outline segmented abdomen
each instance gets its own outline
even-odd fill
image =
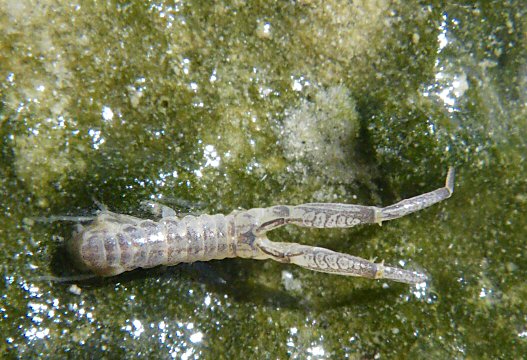
[[[174,265],[181,262],[205,261],[235,256],[235,245],[230,234],[230,217],[219,214],[214,215],[187,216],[182,219],[170,217],[164,218],[158,222],[103,211],[94,222],[77,234],[70,245],[70,254],[76,258],[81,267],[103,276],[111,276],[137,268],[148,268],[160,265]]]

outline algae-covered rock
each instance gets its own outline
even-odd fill
[[[287,160],[294,164],[296,168],[309,172],[311,177],[314,173],[332,181],[349,182],[353,181],[354,175],[352,150],[354,141],[357,137],[360,126],[355,108],[355,103],[346,89],[341,86],[318,91],[315,93],[313,102],[304,101],[296,108],[286,110],[286,116],[280,129],[279,140],[283,147],[283,153]]]
[[[81,357],[230,358],[518,358],[527,353],[526,302],[526,160],[526,7],[522,1],[491,1],[465,5],[450,2],[384,1],[279,1],[40,2],[0,0],[0,188],[2,192],[0,230],[3,293],[0,298],[0,351],[10,357],[32,358]],[[56,215],[90,215],[96,207],[94,199],[118,212],[145,216],[138,207],[141,200],[154,199],[175,207],[180,213],[221,212],[285,203],[342,202],[382,206],[442,187],[448,166],[456,166],[458,174],[453,198],[422,212],[376,226],[340,230],[287,227],[269,233],[271,239],[324,247],[427,273],[431,281],[417,286],[334,276],[275,262],[237,259],[142,270],[112,278],[64,283],[46,280],[77,274],[62,249],[74,228],[71,223],[38,223],[35,218]]]

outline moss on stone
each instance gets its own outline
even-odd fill
[[[479,3],[473,6],[438,3],[369,1],[223,2],[42,3],[3,1],[0,7],[0,135],[1,139],[0,188],[4,196],[0,228],[3,292],[0,302],[1,350],[20,357],[116,357],[259,358],[264,354],[273,358],[315,358],[432,357],[515,358],[526,353],[525,302],[525,156],[525,9],[521,1]],[[33,225],[22,220],[30,216],[89,213],[95,197],[116,211],[137,214],[139,202],[149,197],[180,205],[182,212],[213,212],[283,203],[334,201],[384,205],[442,186],[448,165],[458,166],[456,191],[451,199],[423,212],[382,225],[344,230],[284,228],[270,233],[271,239],[317,245],[405,267],[425,269],[433,281],[424,288],[319,274],[279,263],[233,259],[136,272],[112,279],[80,283],[81,295],[68,292],[68,285],[36,281],[38,276],[71,271],[57,244],[71,236],[71,224]],[[282,270],[303,290],[283,283]]]

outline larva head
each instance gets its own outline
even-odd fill
[[[91,271],[88,265],[84,263],[82,258],[81,251],[83,239],[83,235],[86,228],[78,224],[76,230],[73,232],[72,237],[66,244],[66,249],[68,253],[70,259],[75,268],[83,272],[87,272]]]
[[[99,216],[93,223],[86,227],[80,229],[67,244],[67,249],[75,266],[82,271],[88,271],[100,276],[111,276],[119,274],[125,271],[119,263],[116,254],[118,250],[115,223],[103,221]]]

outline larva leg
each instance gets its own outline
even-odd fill
[[[162,218],[173,217],[178,218],[182,218],[188,215],[193,216],[198,216],[202,213],[189,212],[185,211],[176,210],[166,205],[150,200],[145,200],[140,202],[141,208],[151,214],[155,217]]]
[[[177,217],[177,212],[173,209],[167,206],[157,202],[149,200],[145,200],[140,202],[140,204],[141,208],[147,211],[153,215],[157,217],[163,217],[161,218],[172,217]]]
[[[36,217],[26,218],[28,219],[36,222],[43,223],[64,222],[62,221],[69,222],[75,222],[79,223],[84,222],[90,222],[96,219],[96,216],[78,216],[58,215],[50,215],[52,216],[40,217]]]
[[[101,212],[108,211],[108,210],[107,206],[98,200],[93,196],[92,195],[92,200],[97,206]]]
[[[324,248],[308,246],[294,243],[289,243],[273,242],[265,238],[260,238],[256,240],[254,245],[264,253],[266,258],[272,259],[284,263],[292,263],[311,270],[339,275],[352,276],[374,279],[385,279],[410,284],[415,284],[424,282],[428,279],[425,274],[393,267],[387,266],[382,263],[375,263],[362,258],[343,253],[335,252]]]
[[[27,218],[36,222],[44,223],[63,222],[74,222],[78,223],[89,222],[94,221],[97,217],[97,215],[91,216],[80,216],[58,215],[50,215],[52,216]],[[106,206],[102,203],[93,197],[92,198],[93,202],[96,204],[99,209],[98,213],[108,211]]]
[[[51,275],[47,275],[39,276],[31,278],[33,281],[40,281],[45,282],[43,281],[52,282],[73,282],[90,280],[98,277],[97,275],[93,274],[79,274],[77,275],[66,276],[60,277]]]
[[[430,192],[413,197],[383,208],[368,206],[350,204],[328,203],[311,203],[294,206],[277,206],[265,209],[265,218],[261,225],[256,231],[260,234],[286,224],[293,224],[306,227],[329,228],[345,228],[352,227],[359,224],[376,223],[380,224],[384,221],[395,219],[423,209],[448,198],[452,195],[454,188],[454,169],[450,167],[446,180],[445,186]]]

